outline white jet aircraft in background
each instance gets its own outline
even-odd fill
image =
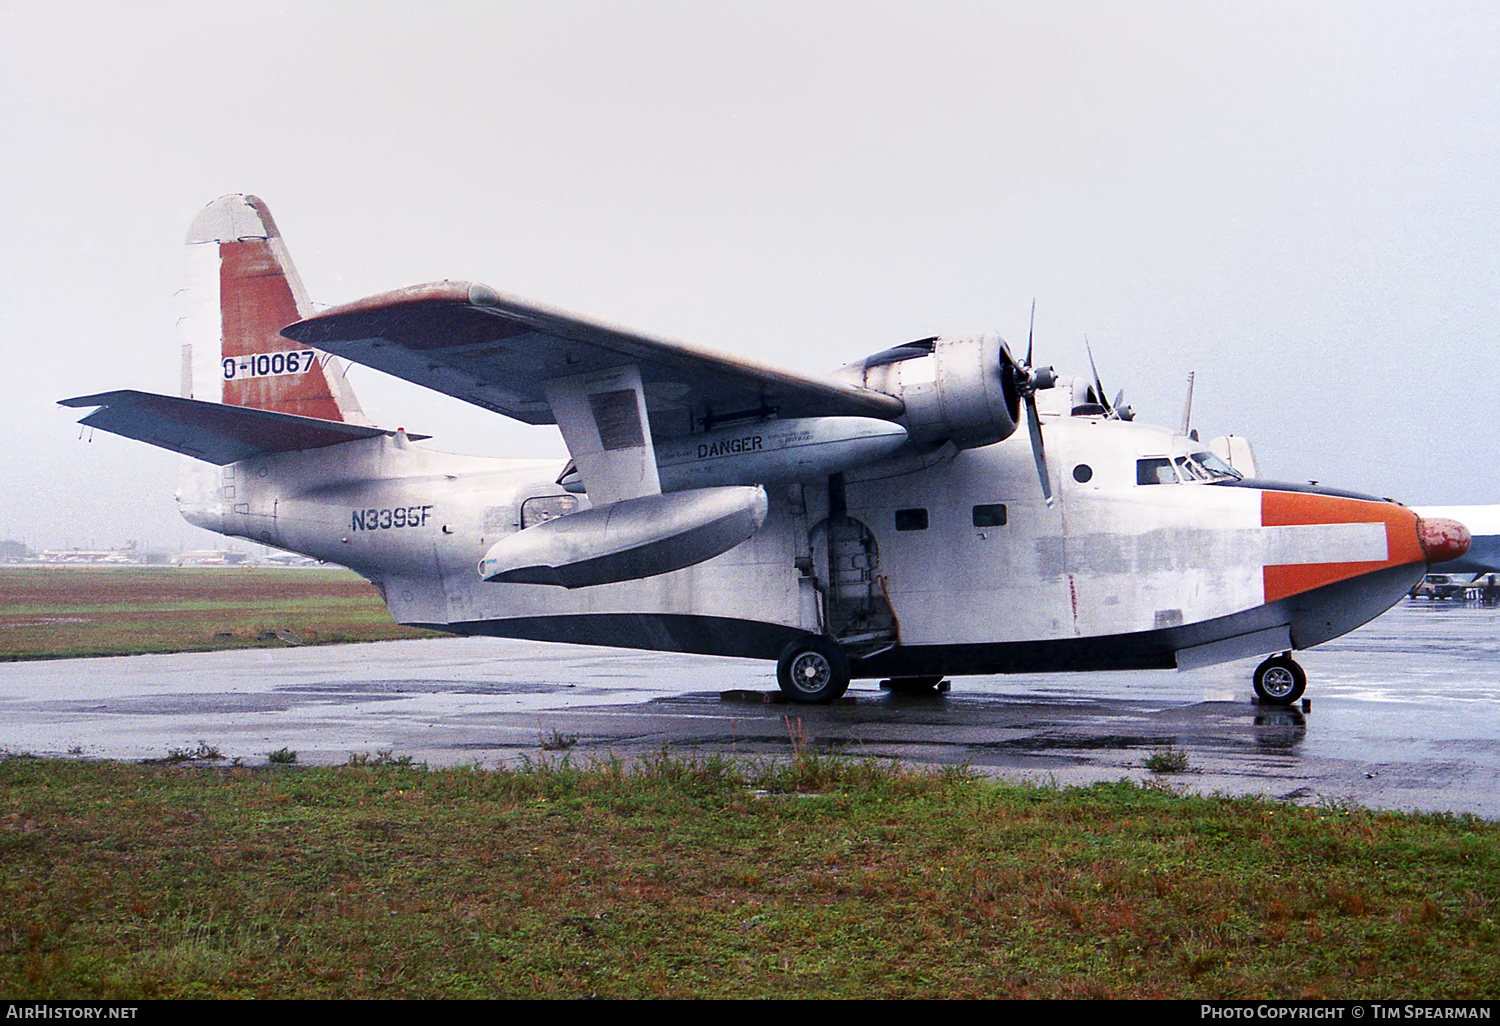
[[[451,632],[773,659],[782,689],[793,702],[832,702],[854,678],[890,678],[897,689],[935,688],[949,674],[1194,667],[1270,653],[1253,680],[1263,702],[1293,703],[1307,681],[1289,653],[1340,636],[1385,611],[1422,578],[1429,564],[1461,556],[1469,541],[1462,525],[1358,493],[1245,479],[1229,465],[1236,447],[1228,438],[1209,443],[1137,422],[1106,400],[1097,379],[1063,379],[1014,355],[997,335],[936,336],[888,349],[819,378],[573,317],[466,282],[429,283],[313,313],[268,209],[255,196],[229,195],[210,204],[191,225],[182,397],[123,390],[64,401],[99,408],[82,422],[194,457],[177,499],[192,524],[347,566],[374,582],[398,622]],[[531,424],[557,423],[573,458],[569,461],[452,456],[415,444],[421,437],[370,425],[333,356],[355,361]]]

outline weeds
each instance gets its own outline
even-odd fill
[[[790,715],[783,716],[786,727],[793,758],[799,758],[807,753],[809,745],[809,739],[803,727],[801,716],[797,718],[794,725]]]
[[[412,756],[406,755],[393,757],[393,749],[379,749],[372,759],[369,752],[357,753],[351,752],[346,765],[350,767],[387,766],[410,768],[414,766],[425,769],[427,763],[414,764]]]
[[[272,764],[284,765],[295,764],[297,761],[298,753],[286,747],[267,753],[268,761]]]
[[[1173,747],[1169,747],[1160,751],[1154,752],[1143,760],[1142,764],[1148,771],[1158,774],[1184,773],[1190,770],[1189,758],[1185,750]]]
[[[545,751],[566,751],[574,747],[578,741],[577,735],[565,735],[555,728],[550,735],[542,735],[539,742],[540,748]]]
[[[224,760],[224,757],[216,746],[212,746],[200,739],[196,748],[170,748],[166,756],[157,760],[146,760],[150,762],[172,764],[190,762],[208,762]]]

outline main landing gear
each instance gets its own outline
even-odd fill
[[[1284,706],[1293,704],[1304,694],[1307,682],[1306,674],[1297,662],[1292,659],[1289,652],[1265,659],[1256,669],[1253,676],[1254,689],[1262,704]]]
[[[844,694],[850,684],[850,667],[846,657],[839,645],[824,637],[809,635],[789,643],[778,660],[777,679],[780,688],[790,702],[802,704],[825,704],[833,702]]]

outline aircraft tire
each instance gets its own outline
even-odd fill
[[[1305,692],[1307,680],[1304,670],[1287,654],[1268,658],[1260,664],[1254,672],[1253,681],[1254,689],[1262,704],[1281,706],[1287,706],[1296,702]]]
[[[825,704],[833,702],[843,695],[849,686],[850,674],[848,660],[839,646],[826,638],[810,635],[790,643],[783,651],[778,661],[777,674],[778,685],[788,700],[798,704]]]

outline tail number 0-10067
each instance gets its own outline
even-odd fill
[[[224,380],[230,380],[271,376],[301,374],[311,369],[316,360],[316,354],[311,350],[294,350],[281,352],[249,354],[236,357],[225,357],[222,364]]]

